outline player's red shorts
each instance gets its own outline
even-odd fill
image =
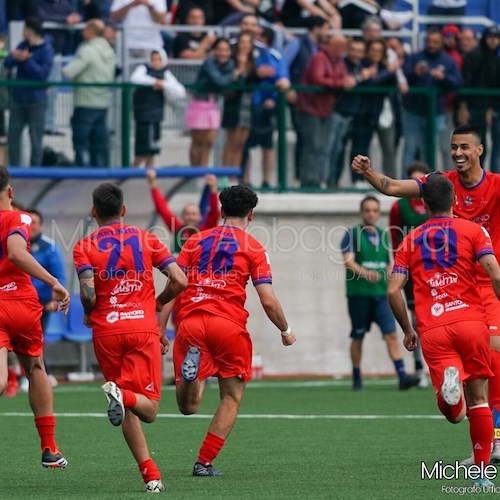
[[[479,378],[489,378],[493,376],[490,366],[490,354],[489,337],[487,325],[480,321],[461,321],[447,325],[443,325],[426,331],[420,335],[421,346],[425,360],[429,367],[431,381],[437,392],[440,388],[443,380],[443,372],[446,367],[453,366],[458,368],[461,382],[467,379],[473,380]]]
[[[500,335],[500,302],[497,297],[493,289],[493,287],[488,285],[489,286],[478,286],[477,289],[481,298],[482,303],[485,309],[487,321],[488,326],[490,335]]]
[[[180,368],[189,347],[194,346],[200,348],[200,364],[198,372],[198,379],[203,380],[211,376],[216,376],[222,378],[238,377],[245,381],[251,379],[252,346],[250,335],[244,327],[228,319],[201,312],[193,312],[181,320],[176,333],[173,353],[174,367],[177,383],[181,380]]]
[[[6,300],[0,301],[0,347],[4,347],[17,353],[24,356],[38,357],[42,354],[43,336],[40,320],[42,312],[42,307],[37,299],[23,299],[22,301],[18,300]]]
[[[127,389],[145,396],[150,399],[159,400],[161,388],[161,354],[159,337],[157,332],[135,332],[131,333],[114,334],[99,336],[93,338],[95,355],[105,379],[115,382],[120,388]]]

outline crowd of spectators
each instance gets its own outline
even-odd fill
[[[199,72],[195,82],[206,87],[189,93],[183,126],[192,135],[188,161],[194,166],[208,166],[218,129],[225,129],[226,139],[221,156],[212,163],[242,167],[242,181],[250,182],[250,149],[262,147],[262,188],[272,186],[277,103],[280,92],[285,95],[289,110],[290,124],[296,136],[294,160],[296,177],[302,187],[338,187],[348,158],[356,154],[368,154],[375,134],[378,138],[385,173],[392,177],[403,177],[404,166],[417,159],[427,160],[429,95],[419,90],[435,89],[438,94],[435,125],[441,167],[449,168],[448,135],[455,125],[469,122],[481,128],[484,143],[491,133],[491,170],[500,172],[500,97],[455,92],[461,88],[500,88],[500,30],[494,25],[479,33],[469,26],[429,25],[422,37],[422,47],[412,51],[407,40],[394,36],[382,37],[383,29],[396,29],[410,21],[409,13],[391,11],[393,2],[317,0],[260,1],[256,0],[181,0],[167,4],[166,0],[0,0],[0,9],[6,7],[6,20],[25,19],[22,43],[7,56],[3,66],[21,80],[58,80],[51,72],[55,55],[70,52],[74,55],[61,73],[69,80],[87,83],[108,83],[120,78],[151,87],[136,89],[134,99],[136,130],[135,166],[153,164],[153,155],[158,154],[165,103],[169,87],[171,100],[183,99],[186,92],[169,67],[169,58],[199,61]],[[109,91],[101,87],[81,87],[74,90],[74,111],[71,121],[75,166],[106,166],[109,162],[107,111],[111,104]],[[28,126],[31,140],[31,165],[41,165],[43,132],[52,132],[51,90],[43,86],[15,87],[10,96],[8,137],[10,166],[21,165],[20,144],[23,127]],[[125,47],[139,72],[121,75],[116,53],[116,29],[125,26]],[[441,1],[429,1],[429,15],[463,15],[467,1],[459,0],[451,11]],[[84,30],[42,29],[41,22],[52,21],[70,26],[85,21]],[[206,26],[233,26],[233,37],[222,38]],[[331,32],[339,28],[361,29],[361,35],[347,38]],[[182,30],[162,33],[162,25],[185,24]],[[289,88],[301,84],[323,86],[322,91]],[[352,183],[363,187],[363,180],[352,173]],[[295,34],[285,28],[306,28],[305,34]],[[252,85],[252,90],[240,87],[227,89],[230,84]]]

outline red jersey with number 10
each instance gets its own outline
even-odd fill
[[[477,224],[461,219],[448,216],[432,217],[426,222],[408,234],[403,240],[396,253],[393,271],[409,275],[413,281],[413,287],[415,298],[415,310],[418,332],[422,333],[426,330],[441,325],[461,321],[486,320],[484,309],[479,295],[476,289],[476,262],[482,255],[494,253],[488,232]]]
[[[453,183],[455,194],[455,201],[453,207],[454,214],[461,218],[477,223],[486,229],[490,235],[494,251],[498,255],[500,255],[500,175],[491,172],[483,171],[483,175],[479,183],[471,187],[464,186],[460,180],[460,176],[456,170],[441,172]],[[479,266],[476,270],[477,274],[477,283],[482,286],[486,285],[490,285],[490,281],[483,269]],[[421,185],[425,180],[425,176],[416,181]]]
[[[188,278],[188,285],[184,292],[177,298],[179,322],[192,311],[201,310],[229,319],[241,325],[246,326],[248,313],[244,307],[246,296],[245,287],[250,277],[254,286],[264,283],[272,283],[270,264],[266,251],[258,241],[246,232],[233,226],[219,226],[196,234],[186,241],[177,259],[177,263],[185,272]]]
[[[156,317],[156,307],[153,268],[163,269],[176,260],[155,235],[140,228],[116,222],[102,226],[88,236],[77,242],[73,250],[74,263],[78,274],[88,269],[93,269],[96,298],[96,303],[90,314],[90,321],[94,337],[110,334],[147,331],[148,332],[158,332],[158,325]]]
[[[31,282],[30,276],[24,271],[10,261],[7,254],[7,240],[9,236],[16,233],[21,235],[26,241],[27,248],[29,251],[29,242],[32,218],[29,214],[23,212],[10,210],[0,210],[0,300],[17,299],[29,299],[33,298],[38,299],[37,293]]]

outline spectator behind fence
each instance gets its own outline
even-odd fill
[[[318,45],[327,38],[329,27],[329,23],[324,18],[317,16],[312,16],[307,19],[307,33],[298,37],[294,38],[288,43],[283,51],[283,59],[289,71],[290,80],[293,85],[300,84],[305,69],[311,57],[316,53]],[[301,132],[296,104],[297,94],[295,90],[290,90],[287,95],[287,99],[290,105],[290,113],[292,125],[296,135],[296,139],[294,151],[295,173],[295,177],[299,179],[300,161],[304,141]]]
[[[462,71],[465,87],[498,89],[500,85],[500,60],[499,56],[500,38],[500,29],[494,25],[484,29],[479,46],[464,56]],[[500,145],[500,96],[480,95],[462,95],[459,105],[457,121],[461,124],[470,123],[478,128],[481,134],[481,142],[485,150],[482,156],[482,162],[486,157],[486,140],[487,130],[491,125],[491,137],[492,151],[490,169],[495,172],[500,172],[500,158],[498,158]]]
[[[227,166],[240,166],[243,151],[249,132],[251,117],[251,92],[242,90],[231,90],[225,93],[222,126],[226,131],[226,139],[222,157],[222,165]],[[253,51],[253,37],[251,33],[247,32],[241,32],[238,36],[235,44],[232,49],[232,57],[239,76],[234,83],[243,84],[255,83],[257,79],[255,61]]]
[[[327,181],[329,188],[337,188],[344,168],[344,163],[345,151],[348,140],[352,136],[353,122],[355,118],[361,111],[361,95],[357,93],[347,93],[339,95],[331,116],[330,131],[329,137],[326,143],[327,168],[329,173]],[[344,63],[348,73],[354,80],[358,84],[362,82],[362,77],[361,73],[362,65],[362,61],[365,55],[366,43],[360,39],[354,38],[349,40],[346,56],[344,58]],[[362,176],[351,171],[352,181],[353,184],[363,180]],[[354,152],[351,146],[350,158]]]
[[[478,41],[476,35],[476,31],[471,27],[463,27],[460,33],[459,38],[459,51],[463,57],[470,52],[476,48],[478,44]]]
[[[216,135],[221,123],[221,114],[217,96],[214,92],[217,88],[223,87],[234,81],[239,77],[241,70],[236,68],[234,61],[231,57],[231,47],[228,40],[224,38],[217,38],[212,49],[213,55],[209,56],[200,68],[196,82],[196,85],[214,87],[214,90],[197,89],[193,91],[185,112],[185,128],[191,130],[190,164],[194,166],[208,166],[210,155]]]
[[[174,4],[173,15],[173,24],[185,24],[188,12],[192,8],[200,8],[204,12],[205,22],[208,25],[213,25],[217,24],[214,20],[214,5],[217,0],[178,0],[176,4]]]
[[[308,0],[285,0],[280,14],[280,21],[287,27],[309,27],[309,17],[319,17],[327,21],[331,29],[341,29],[341,18],[335,6],[328,0],[318,0],[315,2]]]
[[[66,277],[63,254],[57,243],[43,233],[43,216],[41,212],[36,209],[32,208],[27,210],[31,217],[30,252],[37,262],[60,282],[64,286],[66,286]],[[58,302],[53,300],[51,288],[38,279],[31,277],[31,281],[37,292],[39,301],[43,308],[42,314],[40,319],[42,331],[45,335],[51,314],[59,309]],[[58,383],[55,377],[50,373],[50,369],[44,359],[45,368],[52,386],[55,387]]]
[[[328,91],[322,92],[299,91],[297,99],[297,108],[299,115],[299,125],[302,129],[301,133],[304,141],[300,163],[300,180],[302,187],[310,187],[319,188],[321,183],[325,181],[326,153],[326,146],[330,132],[331,121],[330,117],[334,108],[337,91],[354,87],[355,79],[348,75],[343,58],[347,44],[346,38],[342,36],[332,35],[328,42],[319,46],[318,51],[310,60],[307,66],[301,83],[305,85],[323,85]]]
[[[439,92],[437,99],[437,114],[435,120],[436,131],[440,139],[438,144],[443,145],[441,137],[445,135],[449,138],[449,132],[446,128],[445,113],[446,92],[454,90],[461,84],[461,76],[454,60],[444,53],[441,32],[436,28],[428,28],[425,35],[425,46],[423,51],[410,55],[405,63],[404,71],[410,87],[429,88],[436,88]],[[429,97],[424,94],[409,93],[403,96],[403,131],[405,142],[402,160],[402,165],[407,165],[419,155],[421,159],[427,160],[427,149],[429,129],[428,117]],[[445,165],[449,154],[449,148],[440,152]]]
[[[196,31],[196,29],[205,25],[205,15],[203,10],[199,7],[191,7],[187,12],[185,19],[183,24],[193,26],[193,31],[187,32],[179,32],[176,37],[173,44],[173,52],[174,58],[193,59],[205,59],[216,38],[215,34],[211,31],[207,33],[200,31]]]
[[[125,47],[130,50],[131,54],[134,58],[146,58],[149,51],[163,46],[163,39],[160,31],[156,25],[161,24],[166,24],[166,0],[114,0],[109,14],[110,19],[116,22],[121,22],[125,30]]]
[[[106,124],[107,112],[111,102],[109,88],[105,87],[82,86],[74,88],[74,110],[71,122],[73,137],[73,146],[75,154],[75,165],[85,167],[89,166],[104,167],[109,166],[109,138]],[[84,42],[79,46],[75,57],[63,69],[63,74],[72,81],[79,83],[109,83],[114,81],[116,69],[116,56],[110,45],[103,37],[105,26],[102,20],[91,20],[86,23],[83,33]]]
[[[8,137],[9,161],[11,166],[21,166],[21,147],[22,133],[25,126],[29,127],[31,146],[30,166],[38,166],[42,165],[42,145],[47,99],[47,87],[29,87],[15,86],[12,91]],[[6,68],[17,68],[16,79],[45,82],[49,76],[54,57],[54,50],[48,39],[44,36],[41,19],[30,18],[25,21],[23,32],[24,40],[7,57],[4,64]]]
[[[173,103],[186,97],[185,88],[167,68],[168,59],[162,48],[150,53],[150,62],[137,67],[131,76],[131,82],[143,86],[135,90],[133,98],[133,107],[135,123],[135,155],[133,166],[137,167],[144,165],[148,168],[153,167],[154,155],[160,154],[161,124],[164,118],[165,97]]]

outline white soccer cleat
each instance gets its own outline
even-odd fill
[[[448,405],[452,406],[456,405],[460,401],[461,395],[461,384],[459,378],[459,372],[457,368],[452,366],[448,366],[450,367],[445,368],[443,374],[443,381],[441,386],[440,393],[443,399]]]
[[[107,381],[106,383],[101,386],[102,389],[108,402],[108,417],[113,426],[120,426],[123,420],[125,409],[123,403],[122,395],[120,390],[115,383],[111,381]]]
[[[420,376],[420,380],[417,386],[417,387],[421,389],[425,389],[429,387],[429,380],[428,376],[424,373],[423,372]]]
[[[146,492],[151,493],[159,493],[163,491],[164,491],[165,487],[160,479],[156,480],[153,480],[149,481],[146,485]]]
[[[460,465],[467,467],[470,467],[475,464],[474,454],[473,453],[468,457],[459,462],[459,466]]]

